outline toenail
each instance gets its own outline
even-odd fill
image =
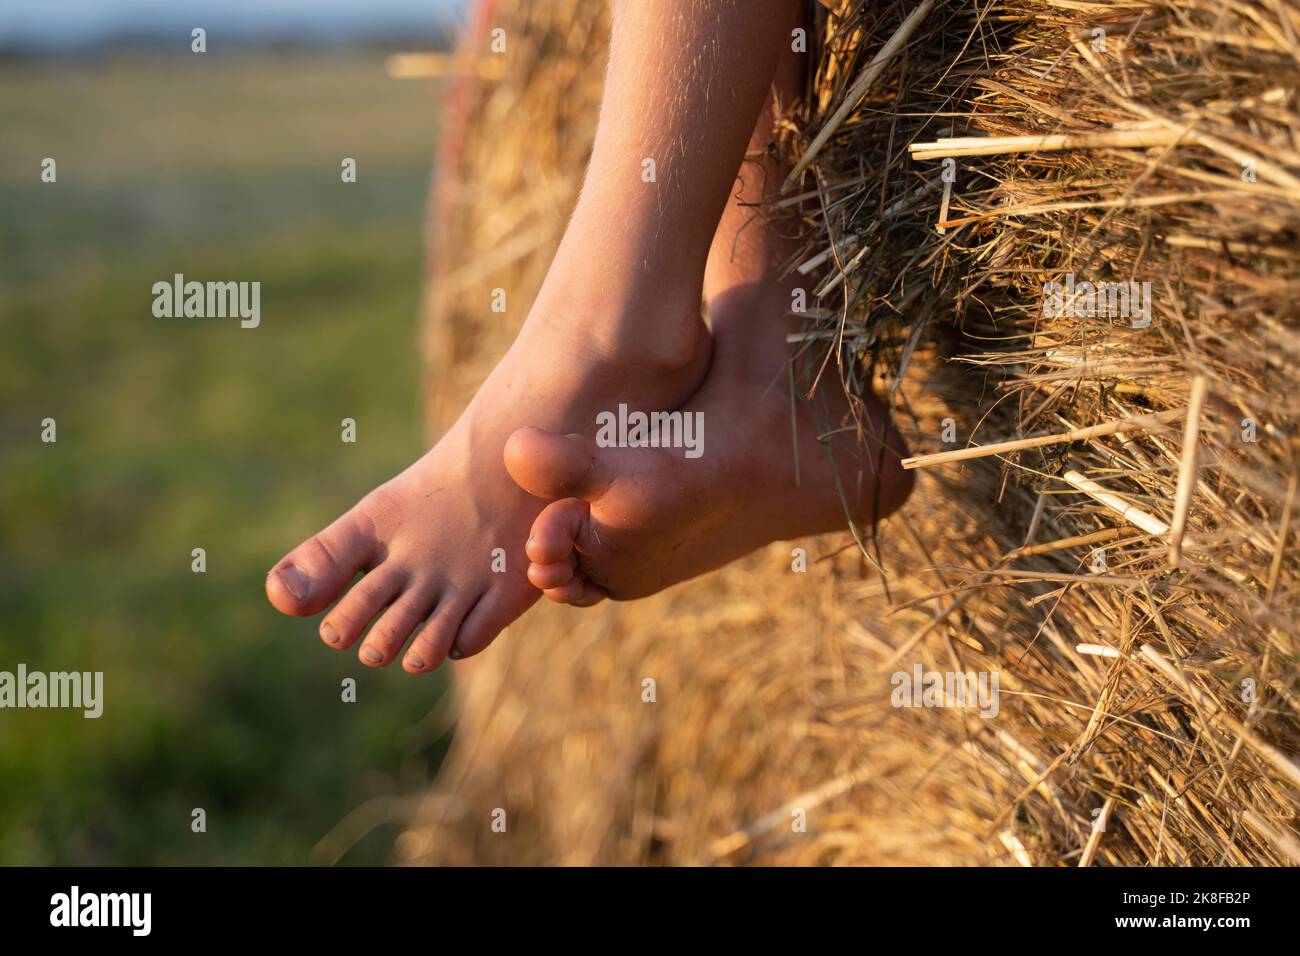
[[[309,582],[305,575],[291,564],[280,569],[277,574],[281,583],[291,593],[295,599],[302,600],[307,596]]]
[[[330,623],[322,623],[320,630],[320,637],[327,643],[334,645],[339,644],[341,639],[335,628]]]
[[[454,647],[449,651],[448,657],[454,660],[458,660],[463,656],[459,648]]]
[[[371,646],[367,645],[362,647],[361,655],[364,660],[369,663],[378,663],[383,660],[383,656],[380,651]]]
[[[426,666],[422,659],[419,656],[411,654],[406,657],[406,662],[408,666],[415,670],[423,670]]]

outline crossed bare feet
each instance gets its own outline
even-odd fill
[[[390,664],[414,633],[403,667],[414,674],[480,651],[543,593],[556,602],[578,605],[641,597],[716,568],[773,541],[843,529],[849,516],[867,526],[895,511],[911,491],[911,478],[898,464],[907,452],[879,402],[871,398],[860,431],[836,382],[820,389],[813,400],[792,399],[788,377],[791,286],[773,278],[764,223],[729,257],[720,250],[734,234],[725,216],[709,264],[712,361],[707,332],[679,318],[676,349],[665,350],[665,324],[644,323],[655,342],[640,343],[627,354],[592,348],[585,327],[557,330],[545,291],[513,346],[448,435],[422,458],[276,564],[268,578],[267,593],[278,610],[295,615],[315,614],[343,595],[319,627],[323,641],[339,649],[351,647],[378,616],[358,655],[371,667]],[[622,403],[649,411],[671,407],[703,421],[699,458],[681,448],[599,447],[595,441],[597,415]],[[505,550],[505,571],[493,571],[495,548]],[[580,314],[571,308],[561,314],[576,323]],[[343,593],[358,571],[365,577]]]
[[[406,645],[403,669],[417,674],[480,651],[542,595],[569,605],[643,596],[727,563],[767,543],[879,521],[900,506],[912,484],[899,463],[906,451],[880,403],[870,398],[858,424],[831,373],[811,400],[793,396],[788,375],[791,287],[777,276],[787,252],[778,233],[747,208],[784,175],[768,152],[778,99],[789,101],[802,89],[802,63],[788,43],[800,7],[791,0],[759,0],[747,5],[702,5],[695,0],[616,3],[605,97],[618,108],[603,110],[581,198],[541,291],[517,339],[449,433],[423,457],[279,561],[267,575],[267,597],[284,614],[313,615],[332,605],[320,624],[321,640],[340,650],[359,644],[361,662],[380,668],[394,661]],[[668,409],[704,423],[700,449],[597,446],[598,417],[624,407],[649,413]],[[645,177],[647,151],[659,157],[658,176]],[[700,300],[708,300],[713,335],[700,320]],[[645,78],[667,76],[677,84],[670,92]]]

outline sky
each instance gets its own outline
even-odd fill
[[[189,42],[190,31],[197,26],[206,29],[210,38],[217,33],[244,41],[279,40],[314,42],[401,36],[416,38],[436,35],[438,23],[454,22],[470,0],[0,0],[0,49],[56,50],[92,46],[126,35],[160,40],[177,34]]]

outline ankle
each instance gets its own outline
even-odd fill
[[[701,368],[701,360],[706,362],[711,342],[702,318],[698,291],[660,290],[655,293],[632,292],[607,286],[569,285],[548,278],[524,328],[534,327],[540,336],[566,336],[579,344],[582,352],[599,364],[626,369],[642,370],[653,375],[673,374]]]
[[[682,303],[664,307],[652,307],[642,311],[633,321],[620,325],[608,344],[610,357],[619,362],[629,362],[656,374],[676,374],[692,370],[705,371],[711,347],[711,341],[701,313],[698,295],[692,298],[693,308]]]

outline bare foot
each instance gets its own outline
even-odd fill
[[[661,294],[651,308],[641,307],[635,323],[615,322],[608,298],[570,294],[550,276],[518,338],[448,434],[412,466],[362,499],[354,508],[281,559],[268,575],[266,588],[271,604],[287,615],[312,615],[339,599],[319,626],[322,640],[338,650],[354,645],[372,619],[379,618],[358,651],[362,663],[380,668],[393,661],[411,634],[416,634],[403,664],[411,673],[429,672],[444,660],[476,654],[541,596],[528,581],[520,558],[529,528],[543,504],[520,490],[503,468],[501,450],[511,432],[525,424],[557,430],[590,429],[597,412],[615,402],[645,409],[672,407],[696,389],[709,360],[709,339],[699,315],[699,284],[676,297]],[[639,339],[632,329],[634,324],[646,332]],[[365,577],[348,589],[358,571]]]
[[[702,455],[691,459],[683,448],[602,447],[584,434],[557,435],[531,427],[514,432],[505,448],[506,467],[521,487],[551,501],[535,522],[527,546],[529,580],[555,602],[587,606],[607,596],[617,599],[639,598],[723,565],[770,542],[843,529],[850,517],[866,527],[896,510],[911,492],[912,478],[899,464],[907,450],[878,399],[871,398],[859,437],[838,382],[828,379],[812,402],[792,401],[786,367],[791,353],[785,337],[798,323],[788,317],[792,288],[787,284],[764,281],[732,288],[712,300],[714,359],[702,389],[679,410],[703,423]],[[743,262],[738,268],[723,266],[714,272],[746,272]]]

